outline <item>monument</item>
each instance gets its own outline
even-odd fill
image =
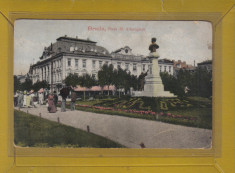
[[[137,96],[156,97],[177,97],[172,93],[171,93],[168,91],[164,91],[164,86],[163,86],[161,78],[159,72],[158,60],[159,56],[156,51],[159,47],[156,43],[156,38],[152,38],[152,44],[149,46],[150,54],[148,58],[150,59],[151,64],[148,75],[145,78],[144,90],[142,91],[133,91],[133,96]]]

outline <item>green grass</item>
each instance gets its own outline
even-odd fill
[[[90,133],[68,126],[64,125],[44,119],[26,113],[21,111],[15,110],[14,113],[14,141],[17,146],[26,147],[26,146],[33,147],[81,147],[104,148],[120,148],[124,147],[122,145],[103,137]]]
[[[181,118],[175,118],[163,116],[157,119],[157,120],[169,123],[182,125],[210,129],[212,128],[212,104],[210,99],[201,97],[196,97],[174,98],[160,98],[138,97],[140,98],[134,97],[135,98],[129,97],[123,97],[121,98],[102,99],[91,101],[79,101],[76,103],[83,105],[95,106],[110,107],[117,109],[121,109],[126,110],[130,109],[137,110],[142,110],[144,111],[151,110],[158,113],[162,112],[166,113],[170,113],[176,115],[181,115],[185,117],[191,118],[195,118],[195,120],[188,120]],[[128,113],[120,111],[104,110],[99,110],[91,108],[77,107],[78,110],[99,113],[114,115],[124,116],[134,118],[138,118],[152,120],[156,120],[156,116],[152,115],[148,115]]]
[[[201,128],[212,129],[212,109],[210,108],[192,108],[190,109],[180,110],[168,111],[171,113],[177,115],[181,115],[185,116],[196,117],[197,119],[197,120],[189,122],[185,121],[182,121],[182,125],[198,127]],[[169,119],[168,121],[170,122]],[[180,125],[180,122],[179,123]]]

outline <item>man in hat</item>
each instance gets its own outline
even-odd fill
[[[62,96],[61,111],[61,112],[65,112],[66,110],[66,98],[68,97],[70,89],[67,87],[65,87],[60,90],[60,95]]]

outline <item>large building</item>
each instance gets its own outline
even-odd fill
[[[195,63],[194,66],[189,64],[185,64],[187,63],[184,61],[183,62],[180,60],[177,61],[173,60],[174,71],[173,75],[176,76],[177,76],[178,72],[182,69],[183,70],[188,71],[192,73],[195,72],[196,66],[195,68]]]
[[[51,86],[52,90],[57,90],[61,88],[63,81],[70,73],[75,74],[79,76],[87,73],[91,75],[96,78],[99,70],[105,64],[113,64],[115,69],[120,68],[128,71],[132,74],[138,76],[143,72],[145,72],[149,69],[151,64],[148,58],[141,55],[134,55],[130,47],[126,46],[110,53],[103,47],[96,45],[96,42],[82,39],[64,36],[58,38],[56,42],[52,44],[48,47],[45,47],[42,55],[37,63],[30,66],[29,75],[33,83],[39,81],[46,80]],[[159,60],[160,69],[173,75],[173,62],[166,60]]]
[[[204,61],[200,63],[198,63],[198,68],[203,68],[207,70],[208,72],[212,72],[212,60],[208,60]]]

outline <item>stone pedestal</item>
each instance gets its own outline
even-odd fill
[[[133,92],[133,95],[136,96],[156,97],[176,97],[176,96],[168,91],[164,91],[164,86],[163,86],[161,78],[159,73],[158,58],[159,57],[150,57],[150,58],[152,62],[149,72],[149,73],[145,78],[145,80],[144,91],[137,91]]]

